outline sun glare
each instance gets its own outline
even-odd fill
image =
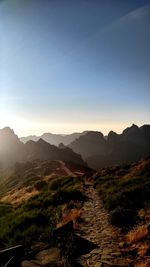
[[[0,128],[2,128],[8,126],[12,128],[16,128],[16,125],[20,124],[21,121],[18,120],[18,118],[8,113],[2,113],[4,114],[0,114]]]

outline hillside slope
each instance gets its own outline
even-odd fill
[[[85,197],[82,192],[81,181],[86,174],[92,174],[91,170],[83,166],[71,163],[66,163],[62,161],[47,161],[37,160],[32,162],[22,163],[17,163],[11,172],[0,172],[0,250],[19,244],[24,244],[25,252],[29,251],[29,255],[25,254],[23,258],[28,259],[37,253],[36,247],[34,251],[33,247],[40,246],[39,252],[44,247],[56,247],[56,240],[52,241],[51,235],[58,225],[67,223],[72,218],[78,214]],[[67,243],[63,241],[61,257],[68,262],[68,257],[70,249],[68,245],[72,245],[71,240],[68,240]],[[20,265],[14,264],[13,266],[19,267]],[[0,262],[2,259],[1,254],[0,256]],[[69,266],[67,263],[63,266]],[[5,263],[8,261],[7,256]],[[72,215],[68,213],[72,211]],[[59,261],[57,257],[55,261]],[[60,250],[60,246],[57,250]]]
[[[149,227],[150,219],[150,157],[148,157],[136,163],[127,165],[121,167],[119,166],[107,168],[104,168],[98,171],[94,178],[94,186],[99,193],[101,199],[105,208],[109,214],[109,220],[115,227],[119,227],[122,231],[121,245],[123,253],[133,257],[134,266],[141,266],[148,267],[149,265],[150,248],[149,243],[150,231]]]

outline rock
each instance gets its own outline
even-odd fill
[[[33,244],[31,248],[32,250],[37,252],[40,251],[47,249],[49,245],[50,244],[42,242],[38,242],[34,244]]]
[[[74,232],[73,223],[73,221],[72,220],[68,222],[57,226],[58,227],[54,230],[53,235],[53,237],[54,239],[66,236],[69,236],[67,235]]]
[[[29,261],[25,260],[27,261],[23,261],[21,265],[23,267],[39,267],[41,265],[38,265]]]
[[[111,249],[106,249],[108,248],[104,249],[103,250],[103,254],[105,255],[109,255],[114,251]]]
[[[119,243],[120,239],[118,237],[119,232],[109,223],[108,219],[108,215],[103,206],[103,204],[97,192],[91,187],[85,189],[85,194],[87,198],[82,209],[81,216],[82,221],[80,224],[80,230],[78,234],[98,246],[96,248],[90,251],[86,255],[81,254],[79,261],[83,266],[100,267],[106,267],[111,266],[116,267],[131,266],[123,263],[121,259],[130,257],[130,255],[122,255],[121,251],[121,247],[124,247],[124,243]],[[77,243],[80,244],[80,242]]]
[[[117,267],[117,265],[114,265],[112,262],[108,261],[104,261],[103,259],[102,263],[103,265],[101,266],[108,266]]]
[[[101,259],[104,260],[110,260],[112,257],[110,255],[106,254],[102,254]]]
[[[125,246],[125,242],[120,242],[119,245],[120,248],[123,248]]]
[[[51,249],[44,250],[40,252],[35,256],[35,260],[32,260],[32,264],[33,263],[43,266],[47,266],[49,264],[54,264],[58,263],[58,262],[61,258],[61,254],[59,249],[55,247],[53,248],[49,248]]]
[[[117,257],[121,255],[121,253],[119,252],[114,252],[112,253],[111,254],[111,255]]]
[[[99,262],[95,264],[94,267],[103,267],[103,263],[100,262],[99,264]]]

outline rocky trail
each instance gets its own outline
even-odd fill
[[[60,160],[58,160],[59,164],[60,164],[60,168],[63,170],[64,170],[65,173],[70,176],[75,177],[77,176],[68,168],[67,167],[65,163],[66,162],[64,162]]]
[[[110,267],[108,266],[117,267],[133,267],[132,260],[128,255],[123,255],[121,248],[121,243],[122,237],[118,230],[113,227],[109,222],[107,213],[103,206],[102,202],[97,191],[93,187],[93,182],[84,181],[82,185],[83,185],[83,191],[86,197],[86,200],[81,208],[79,221],[75,223],[76,225],[75,229],[72,228],[71,233],[75,234],[77,238],[77,245],[78,251],[89,251],[79,254],[82,256],[75,257],[72,261],[72,265],[63,262],[64,258],[59,248],[51,246],[46,243],[39,243],[35,244],[35,248],[39,247],[37,252],[34,252],[35,256],[31,257],[30,260],[26,260],[22,263],[21,267],[35,267],[42,266],[46,267],[51,266],[61,266],[63,267],[67,266],[97,267]],[[66,236],[65,231],[61,230],[63,228],[59,227],[57,232],[62,231],[64,237]],[[33,252],[36,250],[33,248]]]
[[[91,266],[89,267],[121,266],[119,267],[126,266],[132,266],[129,259],[122,256],[120,247],[119,246],[119,236],[118,231],[111,226],[108,220],[108,215],[104,208],[102,203],[97,192],[93,187],[92,183],[85,183],[84,188],[85,195],[86,195],[88,200],[84,203],[81,214],[82,224],[81,222],[77,231],[77,234],[91,242],[97,245],[97,248],[93,250],[89,253],[85,255],[83,255],[77,260],[82,266],[86,267]]]

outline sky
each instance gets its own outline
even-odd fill
[[[119,132],[134,123],[140,126],[150,123],[150,8],[150,0],[23,0],[0,0],[0,128],[11,126],[19,136],[26,136],[32,134],[40,135],[44,132],[63,133],[80,132],[86,130],[97,130],[106,134],[111,130]]]

